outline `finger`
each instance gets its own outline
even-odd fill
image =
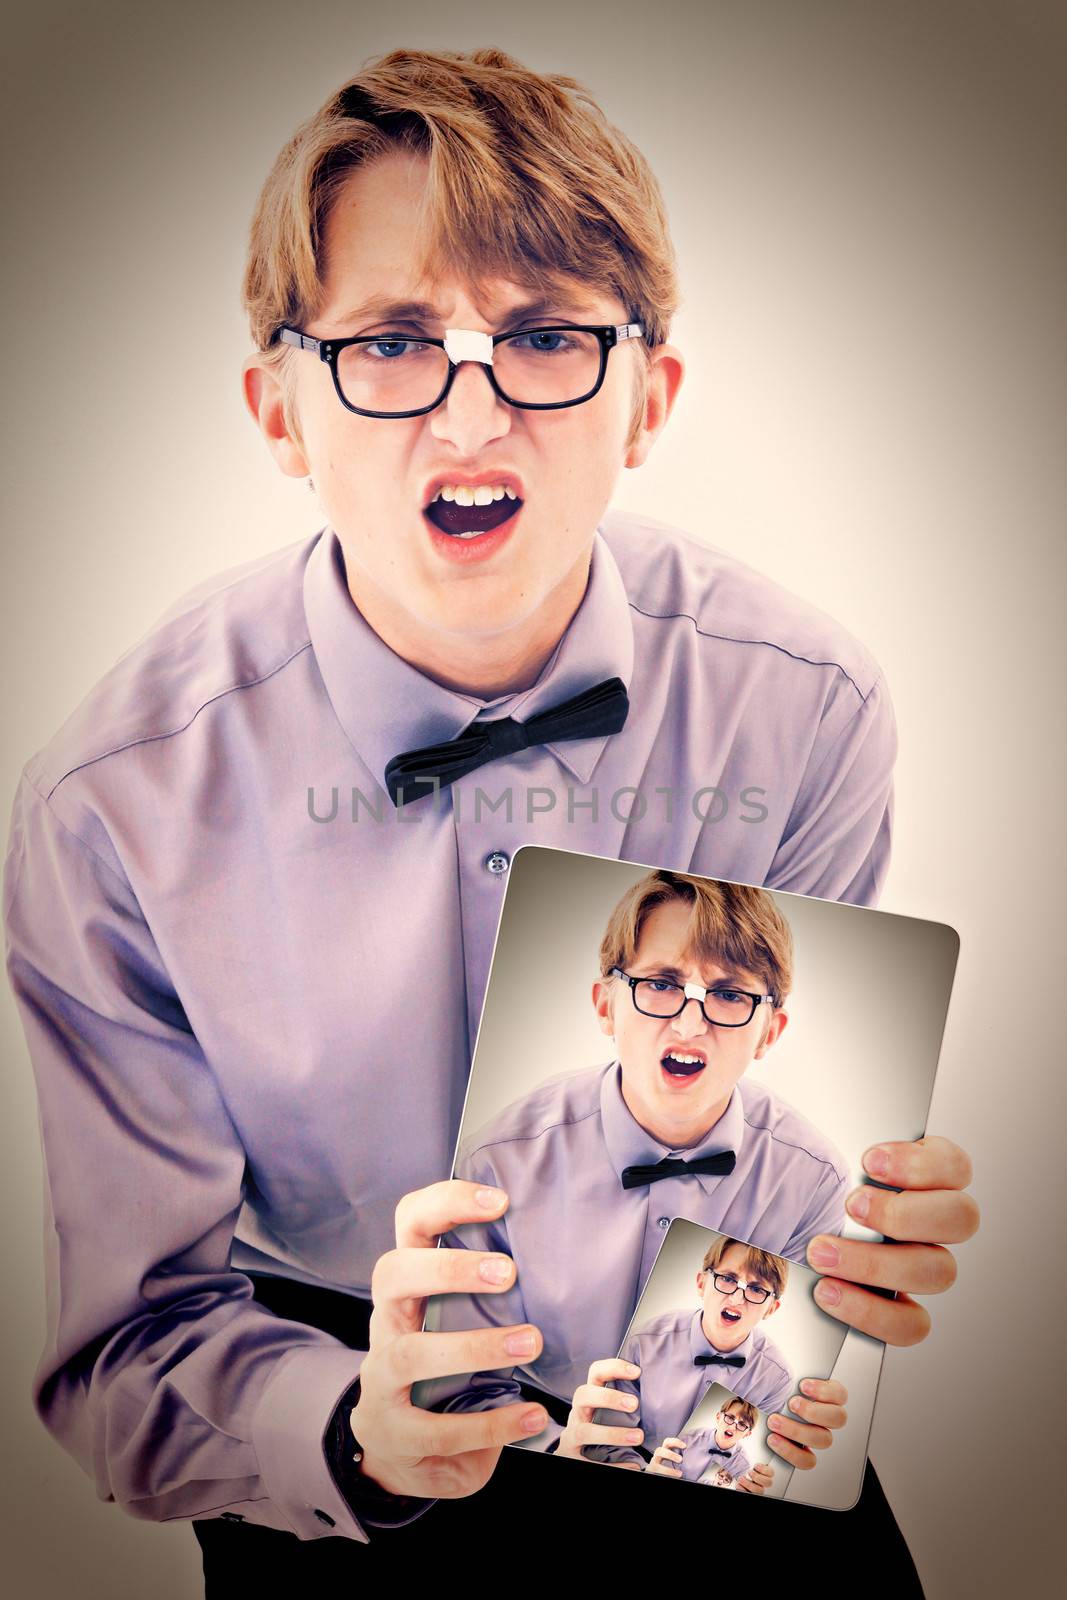
[[[941,1293],[952,1287],[957,1275],[956,1261],[951,1252],[938,1245],[853,1240],[819,1235],[808,1246],[808,1260],[818,1271],[865,1285],[922,1294]]]
[[[617,1358],[598,1360],[591,1364],[588,1371],[588,1383],[593,1385],[606,1383],[618,1379],[635,1379],[640,1376],[641,1368],[633,1363]]]
[[[578,1419],[568,1423],[567,1432],[574,1443],[582,1447],[601,1444],[612,1445],[637,1445],[643,1442],[644,1434],[640,1428],[627,1428],[623,1426],[611,1426]]]
[[[778,1434],[812,1450],[828,1449],[833,1443],[832,1433],[826,1428],[798,1420],[786,1414],[774,1413],[768,1420],[767,1426],[770,1433]]]
[[[525,1402],[475,1413],[439,1413],[425,1411],[415,1407],[399,1407],[389,1415],[387,1428],[390,1453],[401,1457],[428,1458],[442,1456],[449,1457],[534,1437],[547,1427],[549,1418],[543,1407]]]
[[[928,1312],[906,1294],[900,1293],[892,1300],[841,1280],[827,1277],[819,1280],[814,1291],[814,1297],[820,1306],[839,1320],[888,1344],[899,1346],[909,1346],[921,1342],[929,1333],[931,1320]]]
[[[801,1381],[799,1386],[802,1393],[809,1398],[825,1403],[843,1406],[848,1403],[848,1390],[844,1384],[834,1379],[819,1380],[819,1379],[806,1378]]]
[[[806,1422],[831,1430],[837,1430],[843,1427],[847,1420],[847,1413],[844,1407],[817,1402],[794,1394],[788,1401],[789,1410]]]
[[[514,1285],[516,1273],[513,1261],[506,1255],[460,1249],[440,1249],[405,1247],[387,1253],[378,1259],[372,1272],[371,1297],[377,1313],[377,1330],[380,1335],[416,1330],[421,1327],[424,1301],[427,1296],[440,1293],[500,1293]]]
[[[682,1475],[680,1469],[674,1468],[668,1465],[650,1465],[646,1470],[656,1474],[665,1476],[675,1479],[681,1479]]]
[[[504,1191],[462,1180],[448,1180],[405,1194],[397,1205],[395,1216],[397,1247],[429,1248],[435,1245],[439,1236],[464,1222],[486,1222],[500,1216],[507,1207],[507,1196]]]
[[[575,1391],[572,1404],[575,1409],[592,1410],[600,1409],[634,1411],[639,1408],[640,1402],[638,1397],[627,1392],[590,1383],[582,1385]]]
[[[951,1190],[907,1191],[884,1190],[865,1184],[846,1198],[847,1211],[854,1219],[896,1241],[935,1243],[962,1243],[974,1235],[980,1223],[979,1208],[971,1195]]]
[[[406,1332],[369,1354],[360,1370],[365,1386],[372,1380],[367,1363],[373,1363],[373,1387],[395,1399],[402,1399],[416,1381],[514,1366],[533,1359],[540,1354],[543,1342],[539,1330],[528,1324],[511,1328],[470,1330],[443,1333],[433,1332]]]
[[[766,1441],[769,1448],[791,1465],[801,1470],[809,1470],[816,1465],[817,1459],[814,1452],[784,1435],[776,1433],[768,1432]]]
[[[680,1454],[661,1445],[654,1453],[653,1459],[661,1462],[668,1461],[680,1464],[682,1458]]]
[[[938,1136],[929,1136],[913,1142],[888,1142],[871,1147],[862,1158],[863,1167],[868,1174],[881,1182],[905,1189],[963,1189],[973,1181],[973,1168],[969,1155],[953,1142]]]

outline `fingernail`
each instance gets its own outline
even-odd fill
[[[816,1381],[806,1379],[801,1381],[800,1386],[801,1391],[810,1397],[816,1397],[818,1392]]]
[[[773,1414],[768,1419],[768,1427],[772,1429],[781,1425],[783,1421],[782,1417],[777,1414]]]
[[[532,1435],[542,1432],[547,1425],[548,1420],[547,1415],[541,1408],[536,1407],[524,1413],[521,1419],[521,1425],[524,1432]]]
[[[644,1436],[643,1430],[637,1429],[627,1430],[627,1438],[628,1442],[637,1444],[642,1442]]]
[[[865,1187],[860,1187],[847,1197],[846,1207],[850,1214],[858,1220],[864,1220],[868,1216],[870,1208],[870,1191]]]
[[[838,1265],[840,1258],[838,1248],[829,1238],[819,1237],[809,1245],[807,1253],[809,1261],[813,1266],[824,1268],[831,1268]]]
[[[496,1256],[484,1260],[479,1264],[478,1275],[485,1281],[496,1284],[502,1284],[510,1278],[512,1263],[508,1257]]]
[[[498,1189],[488,1187],[477,1190],[475,1197],[477,1204],[481,1207],[488,1210],[497,1210],[506,1198],[505,1193]]]
[[[817,1284],[814,1290],[814,1296],[819,1303],[825,1306],[838,1306],[841,1301],[841,1288],[831,1280],[821,1279]]]
[[[789,1407],[799,1415],[803,1416],[804,1401],[796,1396],[791,1396],[788,1402]]]
[[[890,1168],[890,1153],[885,1147],[875,1146],[866,1152],[863,1158],[864,1169],[872,1176],[882,1178],[888,1175]]]
[[[621,1400],[622,1409],[632,1410],[636,1410],[639,1404],[638,1397],[627,1394],[623,1394]]]
[[[624,1363],[628,1368],[630,1377],[636,1377],[640,1376],[641,1370],[640,1366],[629,1363]]]
[[[537,1341],[533,1334],[526,1332],[507,1335],[505,1339],[505,1350],[507,1354],[518,1356],[528,1356],[534,1353]]]

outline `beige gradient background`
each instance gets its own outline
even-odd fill
[[[1063,537],[1065,13],[1056,0],[715,0],[513,6],[397,0],[386,10],[351,0],[172,5],[43,3],[5,8],[5,230],[3,667],[8,692],[0,787],[5,813],[23,759],[46,740],[92,683],[180,592],[211,573],[308,534],[318,525],[307,487],[278,478],[241,410],[237,373],[247,345],[236,298],[245,230],[259,184],[282,139],[367,55],[398,43],[460,47],[495,41],[536,65],[582,77],[653,159],[674,219],[688,301],[676,328],[691,365],[677,417],[648,467],[622,482],[618,498],[730,548],[837,616],[870,645],[889,676],[901,728],[896,846],[884,907],[953,924],[963,945],[930,1124],[972,1150],[985,1221],[923,1347],[888,1353],[871,1450],[933,1600],[1037,1591],[1054,1558],[1050,1475],[1041,1470],[1059,1423],[1061,1276],[1052,1269],[1062,1228],[1061,833],[1063,770],[1051,687],[1063,674],[1059,604]],[[197,1550],[187,1528],[144,1526],[105,1505],[32,1419],[26,1395],[42,1332],[35,1102],[21,1033],[6,993],[2,1008],[7,1088],[0,1169],[5,1226],[3,1569],[12,1593],[38,1600],[186,1600],[200,1593]],[[1043,1423],[1025,1434],[1035,1466],[991,1483],[985,1394],[1008,1356],[1013,1387],[1032,1395]]]

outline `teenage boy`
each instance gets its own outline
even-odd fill
[[[357,1558],[368,1525],[412,1518],[405,1496],[464,1496],[490,1478],[501,1444],[544,1428],[540,1406],[442,1419],[410,1405],[411,1382],[536,1355],[536,1328],[421,1334],[424,1296],[512,1282],[510,1262],[433,1248],[454,1224],[504,1214],[509,1197],[433,1181],[448,1173],[509,858],[528,839],[865,903],[875,899],[888,862],[893,723],[883,683],[868,654],[829,620],[731,559],[634,517],[603,520],[618,470],[642,464],[674,406],[683,360],[666,339],[678,293],[663,204],[645,160],[571,80],[530,73],[504,55],[396,51],[353,79],[295,134],[268,177],[253,224],[244,293],[257,349],[245,368],[245,397],[282,472],[312,478],[329,523],[322,534],[223,575],[186,595],[113,669],[25,771],[15,801],[5,892],[10,971],[37,1075],[47,1177],[48,1335],[33,1393],[42,1418],[109,1496],[142,1518],[194,1517],[211,1565],[231,1546],[244,1583],[275,1580],[283,1545],[307,1581],[310,1541]],[[835,1314],[898,1343],[924,1336],[926,1312],[861,1285],[930,1292],[950,1282],[951,1258],[937,1245],[855,1247],[825,1242]],[[974,1230],[967,1157],[948,1141],[886,1147],[875,1173],[910,1193],[871,1199],[870,1221],[901,1239],[954,1241]],[[511,1549],[522,1452],[510,1452],[498,1514],[432,1511],[369,1547],[387,1559],[467,1536]],[[496,809],[474,805],[487,777]]]
[[[792,987],[793,951],[790,929],[771,895],[760,889],[656,870],[628,888],[607,919],[592,996],[601,1030],[615,1040],[616,1061],[552,1079],[510,1106],[465,1141],[457,1160],[456,1175],[509,1193],[508,1215],[487,1226],[461,1228],[455,1237],[473,1248],[512,1255],[520,1280],[507,1294],[481,1298],[476,1309],[488,1322],[531,1322],[542,1331],[543,1351],[523,1370],[539,1387],[567,1400],[585,1382],[589,1364],[618,1350],[672,1218],[683,1217],[780,1255],[802,1261],[811,1238],[841,1231],[848,1169],[832,1143],[749,1069],[766,1057],[787,1025],[786,1001]],[[512,1392],[498,1373],[480,1377],[468,1392],[498,1401]],[[474,1310],[457,1299],[441,1307],[442,1326],[461,1326]],[[692,1410],[695,1399],[660,1429],[675,1434]],[[740,1313],[746,1334],[752,1306]]]
[[[626,1339],[620,1358],[639,1369],[639,1378],[618,1381],[614,1387],[637,1398],[637,1404],[625,1415],[609,1412],[598,1420],[605,1425],[641,1427],[647,1440],[679,1434],[711,1383],[727,1383],[739,1396],[767,1414],[783,1411],[794,1389],[794,1372],[767,1333],[765,1321],[779,1310],[788,1281],[789,1264],[785,1259],[723,1235],[708,1248],[695,1279],[701,1307],[694,1313],[688,1307],[665,1312],[649,1320]],[[597,1450],[598,1459],[641,1463],[637,1451],[617,1448]]]
[[[728,1479],[719,1486],[736,1487],[746,1492],[763,1493],[773,1480],[771,1468],[763,1467],[764,1476],[757,1476],[745,1448],[759,1420],[759,1410],[747,1401],[736,1398],[727,1402],[716,1414],[714,1427],[690,1430],[675,1437],[668,1437],[655,1450],[645,1470],[650,1473],[695,1482]]]

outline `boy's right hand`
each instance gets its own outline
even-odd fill
[[[685,1441],[679,1438],[668,1438],[655,1448],[651,1461],[645,1471],[674,1478],[682,1478],[681,1466],[682,1454],[686,1447]]]
[[[420,1409],[411,1403],[411,1385],[421,1380],[514,1366],[534,1359],[542,1349],[541,1333],[531,1325],[441,1333],[421,1331],[428,1296],[444,1293],[486,1294],[508,1290],[515,1281],[514,1263],[505,1255],[437,1247],[437,1238],[462,1223],[493,1221],[504,1213],[509,1199],[502,1191],[452,1179],[405,1195],[396,1209],[396,1248],[378,1259],[371,1282],[370,1348],[360,1368],[360,1399],[349,1415],[351,1429],[363,1452],[361,1472],[391,1494],[423,1498],[459,1498],[477,1491],[490,1478],[503,1445],[540,1433],[549,1423],[544,1408],[526,1402],[473,1413],[439,1413]]]
[[[595,1423],[592,1419],[595,1411],[602,1408],[623,1411],[637,1410],[639,1402],[635,1395],[608,1386],[613,1378],[635,1379],[640,1376],[640,1367],[619,1358],[594,1362],[589,1369],[587,1382],[575,1390],[567,1423],[556,1450],[556,1455],[581,1459],[583,1446],[592,1445],[635,1446],[642,1442],[644,1435],[641,1429]],[[620,1462],[615,1464],[641,1471],[639,1463]]]

